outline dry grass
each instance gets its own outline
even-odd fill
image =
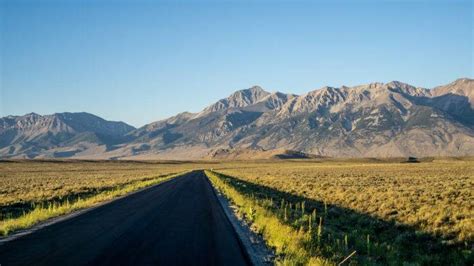
[[[348,246],[358,251],[358,261],[363,264],[407,262],[425,264],[448,262],[454,265],[468,263],[473,260],[474,220],[474,160],[437,160],[415,164],[384,162],[321,161],[261,162],[228,164],[216,171],[235,178],[234,187],[241,188],[240,193],[252,197],[260,198],[261,202],[270,199],[275,203],[283,199],[293,204],[286,208],[289,213],[305,200],[307,209],[314,208],[323,220],[328,233],[335,241],[326,243],[329,252],[316,251],[310,254],[322,255],[337,262],[344,254],[338,247],[348,238]],[[285,220],[285,216],[277,205],[273,204],[275,214]],[[301,226],[300,216],[295,220],[287,219],[294,226]],[[373,251],[366,250],[369,244]]]
[[[288,209],[284,210],[285,219],[283,220],[273,212],[271,200],[263,200],[250,196],[239,189],[233,181],[233,179],[211,171],[205,171],[214,187],[218,190],[230,200],[234,206],[237,206],[240,213],[239,217],[244,217],[258,233],[262,234],[266,242],[270,247],[274,248],[276,253],[279,257],[275,260],[276,264],[289,265],[303,265],[307,264],[314,265],[336,265],[330,261],[306,248],[307,244],[312,241],[312,233],[310,229],[296,228],[286,223],[288,219]],[[307,215],[304,219],[309,219]]]
[[[0,162],[0,234],[5,235],[17,230],[29,227],[37,223],[56,216],[63,215],[76,210],[90,207],[101,202],[106,201],[144,187],[161,182],[170,176],[190,170],[207,166],[196,163],[171,163],[118,162],[104,161],[100,162],[70,161],[16,161],[12,162]]]
[[[220,172],[282,191],[354,210],[387,220],[391,220],[416,227],[423,230],[445,238],[450,243],[469,241],[474,240],[474,161],[448,161],[415,164],[383,163],[344,163],[336,162],[314,163],[299,162],[281,163],[263,163],[247,164],[245,168],[240,164],[233,167],[219,170]]]
[[[16,219],[28,227],[36,222],[36,217],[43,219],[63,214],[65,206],[71,211],[80,208],[84,208],[157,182],[169,175],[195,169],[211,169],[222,174],[213,179],[216,186],[226,186],[240,206],[245,218],[257,225],[257,230],[267,238],[267,242],[279,252],[278,262],[290,264],[323,263],[336,263],[356,249],[357,255],[349,260],[349,264],[385,264],[400,265],[404,263],[431,264],[472,265],[474,240],[474,159],[446,159],[429,161],[414,164],[398,163],[394,161],[363,160],[263,161],[215,162],[152,162],[82,162],[78,161],[50,162],[28,161],[0,162],[0,223],[6,224]]]
[[[138,181],[121,186],[119,186],[113,190],[110,190],[90,196],[85,199],[79,198],[71,202],[68,199],[64,202],[55,203],[55,202],[36,206],[32,211],[26,212],[20,216],[13,218],[8,218],[0,221],[0,234],[5,236],[14,231],[28,228],[40,222],[59,216],[68,214],[77,210],[88,208],[102,202],[111,200],[118,197],[143,188],[161,183],[171,179],[181,174],[172,174],[170,175],[160,176],[145,180]]]
[[[192,169],[197,165],[189,164],[158,164],[126,162],[85,162],[81,161],[57,162],[23,161],[17,161],[15,162],[4,162],[0,163],[0,206],[5,206],[17,203],[24,203],[45,201],[70,196],[74,194],[87,194],[110,188],[159,175],[166,175]]]

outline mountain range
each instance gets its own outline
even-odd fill
[[[474,79],[463,78],[446,85],[428,89],[416,87],[397,81],[386,83],[374,83],[352,87],[325,87],[300,95],[277,92],[270,93],[258,86],[238,91],[196,113],[183,112],[167,119],[151,123],[139,128],[135,128],[125,123],[108,121],[89,113],[59,113],[43,116],[33,113],[20,116],[7,116],[0,119],[0,158],[66,158],[89,159],[201,159],[206,158],[231,159],[281,157],[348,157],[465,156],[474,155]]]

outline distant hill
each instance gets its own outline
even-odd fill
[[[0,156],[5,157],[42,157],[109,158],[143,159],[236,158],[315,157],[325,156],[336,157],[362,157],[453,156],[474,155],[474,80],[465,78],[431,89],[418,88],[402,82],[374,83],[352,87],[326,87],[300,95],[287,94],[279,92],[270,93],[257,86],[236,92],[197,113],[184,113],[134,129],[126,124],[102,120],[101,127],[85,127],[87,117],[73,119],[77,124],[74,128],[56,115],[42,117],[32,114],[20,117],[5,117],[0,120]],[[38,126],[19,129],[17,124],[32,123],[20,121],[40,120],[27,116],[37,116],[50,122],[35,122]],[[56,118],[62,121],[53,124]],[[97,121],[98,117],[89,115]]]
[[[9,116],[0,118],[0,155],[3,157],[21,157],[26,158],[49,157],[71,157],[96,147],[101,152],[106,151],[111,145],[123,142],[127,133],[131,132],[135,128],[123,122],[115,122],[107,121],[94,115],[86,113],[60,113],[42,116],[34,113],[30,113],[23,116]]]

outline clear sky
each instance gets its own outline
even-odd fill
[[[269,91],[281,91],[299,94],[325,86],[355,85],[378,81],[383,82],[397,80],[427,88],[447,83],[461,77],[474,77],[473,54],[473,1],[382,1],[205,1],[71,1],[18,1],[0,0],[0,74],[0,116],[25,114],[31,112],[42,114],[69,111],[86,111],[110,120],[122,120],[137,127],[185,111],[196,111],[236,90],[258,85]]]

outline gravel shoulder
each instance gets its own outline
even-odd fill
[[[232,224],[239,238],[244,246],[247,253],[253,265],[274,265],[273,261],[275,256],[273,252],[267,247],[263,238],[250,229],[250,226],[242,218],[237,215],[236,209],[223,194],[216,190],[216,195],[225,213]]]

